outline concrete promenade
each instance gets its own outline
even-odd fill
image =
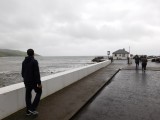
[[[121,64],[112,64],[108,66],[99,70],[88,76],[69,86],[49,96],[42,100],[41,100],[40,104],[38,108],[39,114],[38,116],[25,116],[25,109],[23,109],[3,119],[4,120],[33,120],[31,119],[40,120],[67,120],[71,118],[76,112],[80,110],[80,108],[86,104],[89,100],[91,98],[101,89],[101,87],[105,85],[119,69],[120,68],[124,65]]]
[[[101,92],[88,104],[77,114],[71,119],[74,120],[159,120],[160,118],[160,63],[156,63],[148,62],[147,69],[145,73],[141,71],[141,67],[140,65],[139,69],[135,70],[135,64],[130,65],[122,68],[116,75],[112,80],[109,85],[105,86]]]
[[[142,73],[140,69],[135,71],[135,64],[127,65],[127,61],[122,61],[118,60],[120,61],[115,61],[108,66],[97,71],[90,75],[67,87],[53,94],[42,100],[41,100],[40,104],[38,108],[39,114],[38,116],[25,116],[25,108],[3,119],[4,120],[33,120],[31,119],[38,120],[67,120],[71,119],[80,120],[106,120],[104,119],[111,120],[140,120],[144,119],[147,120],[151,120],[157,117],[160,117],[159,112],[160,114],[160,81],[158,81],[160,77],[160,64],[157,64],[149,62],[148,67],[146,73]],[[95,94],[105,85],[105,87],[96,97]],[[106,84],[110,79],[115,75],[111,82],[106,86]],[[146,119],[145,115],[146,116],[151,118],[150,119]],[[94,97],[94,100],[91,101],[89,100]],[[122,70],[116,74],[119,69]],[[144,111],[150,111],[148,113]],[[141,113],[145,113],[141,115]],[[87,107],[83,106],[86,105]]]

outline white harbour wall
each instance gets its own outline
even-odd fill
[[[42,99],[52,94],[77,81],[94,72],[110,64],[110,61],[105,61],[103,62],[102,62],[86,66],[70,70],[47,76],[41,78],[42,80],[43,91],[42,94]],[[19,83],[0,88],[0,119],[4,118],[21,109],[25,107],[25,88],[23,83]],[[34,91],[33,94],[35,94]]]

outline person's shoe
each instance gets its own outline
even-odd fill
[[[31,114],[36,115],[38,114],[38,111],[27,110],[31,113]]]
[[[26,115],[29,116],[32,114],[32,113],[27,110]]]

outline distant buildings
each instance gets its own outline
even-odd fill
[[[120,49],[112,53],[112,56],[114,60],[116,59],[120,59],[124,60],[128,58],[129,56],[129,52],[125,51],[124,47],[123,49]]]

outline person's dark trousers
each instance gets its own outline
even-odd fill
[[[142,63],[142,70],[146,70],[146,66],[147,64],[146,63]]]
[[[146,70],[146,68],[147,64],[145,62],[144,66],[144,70]]]
[[[31,86],[25,86],[26,88],[26,94],[25,98],[26,102],[26,106],[27,110],[32,110],[32,111],[36,110],[37,107],[40,101],[40,98],[42,93],[42,89],[37,87],[38,86],[35,85]],[[33,89],[36,93],[36,95],[32,103],[32,91]]]
[[[136,68],[139,67],[139,62],[136,62]]]

